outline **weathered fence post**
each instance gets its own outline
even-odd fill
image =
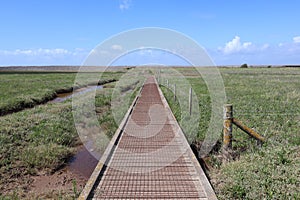
[[[176,101],[176,84],[174,82],[174,101]]]
[[[167,88],[169,88],[169,82],[167,78]]]
[[[223,146],[224,150],[228,150],[232,148],[232,131],[233,113],[233,108],[232,104],[226,104],[224,107],[224,116],[223,133]]]
[[[192,88],[190,88],[189,93],[189,113],[191,116],[192,112]]]
[[[158,84],[160,83],[160,70],[159,68],[157,80]]]

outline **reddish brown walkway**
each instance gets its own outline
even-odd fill
[[[109,152],[104,155],[108,161],[107,167],[99,163],[94,173],[80,197],[83,199],[217,199],[201,168],[191,150],[185,138],[166,101],[157,85],[156,80],[152,77],[147,80],[142,89],[140,95],[127,118],[123,120],[123,128],[119,129],[120,134],[119,138],[115,136],[116,143],[116,147],[110,146]]]

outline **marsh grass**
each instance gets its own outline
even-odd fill
[[[60,103],[50,103],[36,106],[30,109],[27,109],[0,117],[0,199],[18,199],[26,197],[26,192],[29,188],[32,181],[32,176],[43,174],[51,174],[65,165],[67,161],[76,151],[76,147],[81,143],[75,128],[72,112],[72,100],[70,99]],[[30,102],[37,98],[45,98],[45,95],[60,90],[73,86],[75,75],[74,73],[10,73],[6,74],[0,74],[1,78],[1,84],[0,88],[1,94],[1,110],[8,106],[9,110],[17,105],[22,105],[27,98]],[[96,97],[97,101],[97,107],[103,110],[99,116],[103,118],[109,118],[108,106],[109,98],[105,93]],[[108,80],[113,78],[117,79],[122,73],[109,72],[101,77]],[[44,194],[50,198],[57,198],[56,194]],[[109,131],[112,125],[110,124],[106,126]],[[71,196],[62,192],[66,197]],[[109,120],[103,122],[99,119],[100,123],[104,123]]]
[[[234,116],[267,138],[267,142],[262,147],[258,146],[256,141],[240,130],[234,127],[233,134],[234,141],[233,146],[234,152],[239,155],[238,159],[229,163],[221,164],[215,153],[210,155],[210,163],[213,168],[210,172],[211,180],[219,199],[300,199],[300,149],[299,145],[300,137],[300,68],[249,68],[245,69],[231,68],[221,68],[220,71],[224,81],[227,98],[227,103],[232,103],[234,106]],[[199,126],[198,139],[201,143],[205,134],[210,116],[210,100],[204,83],[200,76],[195,73],[195,69],[187,68],[177,68],[191,84],[199,99],[199,105],[201,112],[201,118]],[[173,96],[172,91],[161,87],[176,117],[180,120],[178,109],[178,105],[172,99]],[[220,128],[220,136],[219,141],[222,142],[222,128]]]
[[[1,92],[0,111],[2,115],[9,112],[22,109],[24,107],[32,107],[37,104],[41,103],[54,98],[56,90],[61,89],[68,89],[72,87],[74,82],[75,73],[47,73],[43,74],[37,73],[0,73],[0,90]]]
[[[18,194],[23,194],[31,180],[30,176],[38,174],[46,174],[51,173],[65,164],[66,160],[75,152],[75,147],[78,141],[78,137],[73,124],[72,115],[70,111],[71,107],[70,103],[63,103],[61,104],[54,104],[42,105],[35,108],[26,110],[0,117],[0,147],[1,145],[0,152],[1,157],[0,170],[1,177],[0,182],[0,190],[2,195],[9,194],[15,190],[16,184],[20,186],[19,189]]]
[[[239,154],[239,159],[225,164],[220,163],[216,154],[211,154],[211,169],[210,174],[211,180],[219,199],[300,199],[300,136],[299,132],[300,122],[300,70],[295,68],[249,68],[241,69],[229,68],[220,70],[224,81],[227,98],[227,102],[234,105],[234,116],[267,138],[267,142],[259,148],[254,140],[240,130],[234,128],[233,133],[234,140],[233,145],[234,151]],[[18,199],[20,194],[24,194],[30,181],[30,176],[40,173],[51,173],[64,164],[67,158],[74,153],[74,148],[79,142],[73,121],[71,99],[62,103],[42,105],[15,113],[0,117],[0,199]],[[0,74],[1,108],[12,108],[21,104],[26,101],[34,103],[33,99],[43,98],[56,90],[71,87],[74,80],[74,74],[61,74],[57,73],[35,74]],[[142,79],[134,89],[130,87],[138,80],[132,77],[119,85],[112,83],[97,93],[95,101],[96,105],[97,118],[108,137],[112,136],[122,115],[124,116],[130,103],[116,106],[116,113],[110,109],[114,91],[117,95],[115,100],[122,99],[126,102],[131,102],[139,90]],[[211,101],[206,85],[195,69],[187,68],[177,68],[176,70],[181,73],[192,87],[198,99],[199,117],[199,125],[196,131],[196,140],[201,142],[205,137],[211,115]],[[185,100],[181,103],[174,101],[172,87],[160,86],[177,119],[182,120],[190,119],[178,108],[181,106],[187,110],[188,88],[179,87],[182,82],[174,77],[173,73],[166,73],[162,70],[161,85],[165,85],[167,76],[171,84],[176,81],[178,88],[182,88],[182,92],[178,91],[179,95],[185,96]],[[107,73],[107,78],[115,77],[120,78],[122,73]],[[222,128],[220,126],[219,141],[221,142]],[[121,92],[121,88],[130,88],[128,91]],[[188,131],[190,127],[183,127],[184,131]],[[52,194],[53,199],[60,196]],[[16,184],[20,186],[16,191]],[[71,199],[74,194],[69,194]],[[138,72],[140,76],[144,72]],[[117,114],[117,118],[113,115]]]
[[[97,73],[84,73],[84,81],[78,83],[74,83],[77,73],[55,73],[47,72],[49,73],[26,72],[17,72],[13,73],[9,72],[0,72],[0,89],[1,93],[0,100],[0,116],[17,111],[19,111],[25,108],[30,108],[36,105],[48,102],[50,100],[56,97],[57,93],[71,92],[75,89],[89,85],[99,83],[96,80],[101,77],[100,82],[111,79],[116,79],[121,76],[122,72],[105,72],[101,74]]]

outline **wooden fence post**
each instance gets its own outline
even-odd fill
[[[160,77],[161,69],[158,70],[158,74],[157,77],[158,75],[157,79],[158,85],[160,82]]]
[[[189,113],[191,116],[192,112],[192,88],[190,88],[189,93]]]
[[[232,148],[232,130],[233,112],[233,108],[232,104],[226,104],[224,107],[224,116],[223,133],[223,146],[224,150],[228,150]]]
[[[174,82],[174,101],[176,101],[176,84]]]
[[[239,128],[245,132],[250,136],[254,138],[259,141],[264,142],[265,140],[265,138],[258,133],[252,129],[248,127],[243,124],[242,123],[242,122],[234,118],[232,122]]]
[[[167,78],[166,82],[167,80],[167,88],[169,88],[169,82]]]

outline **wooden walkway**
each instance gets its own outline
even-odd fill
[[[120,126],[92,175],[78,199],[204,199],[217,199],[213,190],[197,160],[191,150],[161,91],[158,86],[154,77],[149,77],[145,83],[140,94],[134,101],[127,113]]]

